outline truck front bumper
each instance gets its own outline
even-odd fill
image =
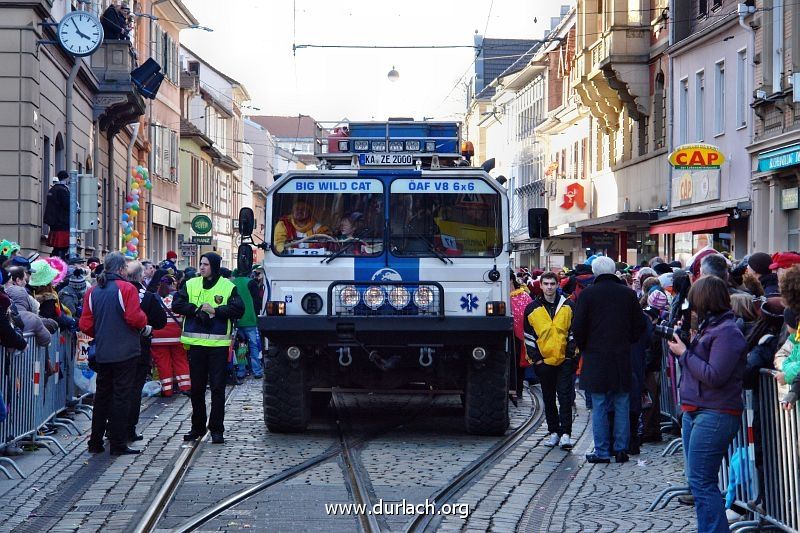
[[[501,345],[512,335],[513,322],[511,317],[390,317],[266,316],[259,316],[259,329],[271,342],[283,345],[292,344],[319,346],[395,345],[414,346],[452,346]]]

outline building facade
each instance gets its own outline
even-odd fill
[[[697,15],[691,17],[679,16],[673,27],[673,43],[668,50],[672,68],[670,88],[673,104],[670,146],[674,148],[682,145],[700,143],[714,145],[724,154],[726,161],[719,169],[673,169],[669,191],[669,212],[652,225],[651,233],[660,237],[662,254],[685,262],[704,246],[712,246],[719,251],[741,257],[748,252],[748,217],[740,215],[750,204],[750,157],[746,150],[753,127],[749,105],[751,71],[748,67],[752,52],[749,47],[752,29],[740,26],[735,1],[720,1],[715,6],[696,0],[685,4],[675,3],[676,13],[687,11]]]
[[[800,20],[800,7],[797,3],[777,0],[757,0],[755,4],[755,12],[744,17],[745,25],[754,29],[753,36],[754,90],[749,100],[754,112],[754,132],[748,151],[752,156],[752,173],[751,180],[753,209],[752,213],[750,250],[771,252],[786,250],[800,250],[800,212],[798,200],[798,185],[800,181],[800,100],[793,86],[800,83],[800,70],[800,35],[797,25]]]
[[[234,220],[238,220],[238,212],[242,202],[242,161],[244,146],[244,131],[241,107],[250,97],[242,84],[219,71],[186,47],[181,47],[180,52],[182,70],[181,129],[181,158],[184,163],[181,182],[181,195],[182,221],[178,238],[187,264],[195,266],[202,252],[213,251],[221,255],[223,267],[233,268],[238,244]],[[200,215],[206,216],[213,222],[209,234],[199,234],[191,223]]]

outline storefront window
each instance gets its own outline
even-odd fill
[[[635,233],[630,233],[628,237],[628,244],[629,248],[635,248],[636,252],[636,257],[631,257],[630,252],[628,255],[628,263],[632,265],[635,264],[640,264],[644,261],[649,262],[650,259],[658,255],[658,235],[650,235],[649,232],[637,232]]]
[[[673,258],[681,261],[681,263],[685,266],[694,254],[707,247],[711,246],[720,253],[729,254],[732,249],[732,235],[725,230],[718,230],[710,233],[679,233],[674,235],[674,243]]]
[[[788,234],[787,238],[788,240],[787,245],[789,250],[795,251],[800,250],[800,209],[793,209],[785,211],[788,216]]]

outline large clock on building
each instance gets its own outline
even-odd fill
[[[85,11],[72,11],[63,17],[57,27],[58,41],[65,51],[74,56],[89,56],[99,47],[103,40],[104,34],[100,20],[93,14]]]

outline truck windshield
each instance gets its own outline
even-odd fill
[[[299,177],[289,181],[274,194],[272,209],[273,215],[272,250],[279,255],[326,256],[342,251],[341,256],[365,256],[381,254],[383,250],[384,209],[383,186],[380,180],[344,178],[307,178]]]
[[[440,255],[455,257],[496,257],[502,250],[501,202],[499,194],[488,184],[481,180],[468,178],[451,179],[443,178],[424,178],[420,179],[399,179],[392,182],[390,198],[390,248],[393,254],[400,256],[433,257]]]

